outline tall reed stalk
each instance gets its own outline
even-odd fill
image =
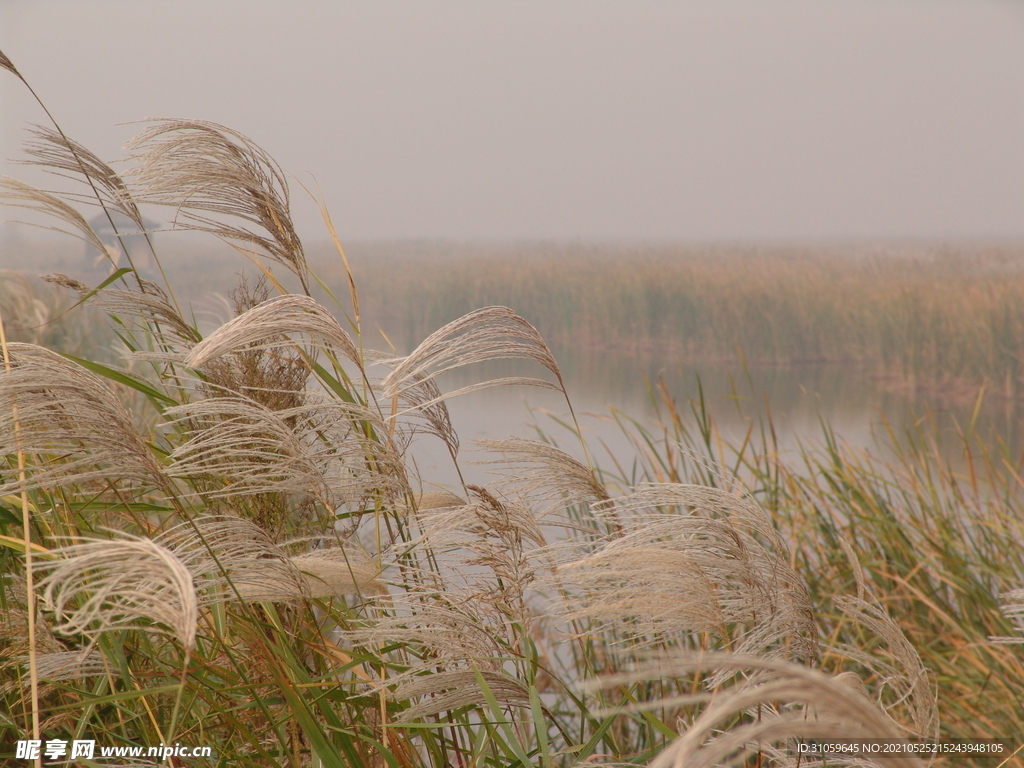
[[[31,733],[33,739],[38,740],[40,735],[39,704],[39,685],[36,652],[36,620],[35,591],[33,573],[31,530],[31,517],[27,492],[23,490],[20,495],[25,569],[26,621],[28,653],[28,671],[30,683]],[[24,484],[26,477],[26,462],[25,453],[21,445],[21,430],[16,401],[11,402],[11,412],[16,446],[18,482]],[[5,373],[9,375],[11,371],[11,364],[3,316],[0,313],[0,347],[2,354]],[[37,758],[35,762],[40,766],[42,758]]]

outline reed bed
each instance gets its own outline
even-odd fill
[[[1020,732],[1020,647],[994,644],[985,633],[1016,639],[1017,597],[1000,613],[999,594],[1021,584],[1016,488],[994,456],[968,490],[924,461],[898,482],[835,449],[792,472],[768,450],[717,445],[710,415],[697,409],[690,425],[669,400],[661,435],[635,431],[639,456],[631,472],[601,473],[582,441],[578,459],[548,442],[512,439],[486,443],[494,482],[440,490],[409,460],[409,445],[424,441],[460,467],[462,448],[445,403],[462,392],[518,382],[567,394],[556,360],[536,328],[508,307],[477,308],[431,332],[405,356],[367,346],[360,299],[339,242],[347,295],[332,312],[311,295],[314,285],[335,296],[310,265],[290,218],[287,179],[275,162],[238,132],[205,121],[159,120],[130,145],[131,165],[121,174],[56,129],[38,132],[32,158],[85,182],[86,197],[62,197],[5,179],[0,192],[10,203],[42,210],[111,259],[111,277],[96,286],[55,274],[49,280],[108,314],[126,353],[118,365],[66,355],[1,334],[0,471],[0,741],[8,757],[16,739],[95,739],[101,746],[212,745],[217,765],[404,766],[825,765],[791,750],[792,738],[1006,736]],[[197,327],[170,283],[151,280],[97,238],[72,203],[90,199],[142,226],[141,205],[168,205],[180,226],[227,241],[258,265],[263,278],[236,286],[229,318],[208,333]],[[446,371],[498,359],[516,359],[523,373],[442,393],[436,380]],[[0,53],[0,68],[21,79],[14,65]],[[865,765],[872,761],[827,759],[829,765]],[[151,240],[155,272],[168,274]],[[915,756],[885,764],[918,767]],[[749,474],[749,490],[730,477]]]
[[[538,329],[553,350],[619,350],[644,356],[658,355],[689,363],[771,366],[838,363],[855,366],[887,388],[970,402],[983,384],[991,398],[1017,399],[1022,391],[1019,352],[1024,336],[1024,248],[1013,244],[945,244],[785,247],[652,245],[639,243],[618,246],[533,242],[512,244],[402,241],[353,243],[345,249],[363,296],[366,331],[381,345],[378,326],[397,350],[408,351],[435,329],[481,306],[513,306]],[[242,271],[257,280],[260,271],[239,261],[229,248],[196,241],[185,245],[159,233],[168,278],[204,321],[224,310],[211,299],[212,288],[226,292]],[[33,243],[10,249],[20,263],[30,255],[60,271],[99,282],[105,275],[80,257]],[[305,258],[329,286],[348,282],[343,267],[322,242],[311,245]],[[148,260],[139,271],[154,280],[160,276]],[[324,303],[332,300],[315,284],[310,293]],[[341,304],[351,313],[351,304],[341,295]]]
[[[377,318],[401,347],[475,307],[498,304],[514,306],[538,328],[553,348],[594,348],[654,352],[686,360],[713,360],[778,365],[825,361],[854,363],[904,385],[969,394],[986,381],[991,389],[1017,396],[1021,375],[1019,354],[1024,338],[1024,248],[993,244],[818,247],[701,247],[644,245],[598,246],[528,243],[507,246],[430,243],[367,244],[351,247],[354,269],[366,295],[366,315]]]
[[[846,648],[871,648],[885,632],[850,621],[843,609],[848,595],[873,595],[910,643],[936,683],[941,731],[951,736],[1024,733],[1024,660],[1017,646],[990,641],[994,637],[1007,637],[1005,609],[1008,588],[1020,581],[1024,568],[1021,460],[1000,444],[985,446],[969,428],[959,433],[966,469],[955,469],[941,446],[933,423],[922,421],[913,431],[900,435],[892,428],[883,445],[891,459],[883,460],[869,450],[849,448],[823,423],[822,445],[780,452],[770,416],[753,422],[745,441],[723,440],[702,397],[681,405],[663,384],[651,389],[660,413],[656,426],[643,425],[614,410],[610,415],[630,437],[635,450],[630,465],[616,462],[604,478],[608,483],[681,482],[723,486],[740,480],[771,516],[781,536],[792,545],[793,566],[806,582],[823,635]],[[835,672],[843,668],[843,658],[825,653],[821,663]]]

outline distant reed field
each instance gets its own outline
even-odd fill
[[[973,390],[986,381],[990,388],[1015,391],[1021,377],[1020,358],[1024,343],[1024,246],[947,246],[937,245],[818,247],[775,247],[597,246],[533,243],[506,246],[433,243],[355,244],[348,249],[365,296],[365,315],[378,320],[404,349],[442,324],[478,306],[501,304],[514,306],[539,329],[552,346],[633,350],[663,354],[666,359],[729,361],[781,365],[828,361],[853,362],[907,384]]]
[[[891,387],[973,401],[983,384],[991,397],[1018,397],[1024,389],[1020,350],[1024,349],[1024,245],[940,245],[801,247],[606,245],[531,243],[402,242],[355,242],[346,249],[363,296],[362,313],[371,332],[379,325],[399,351],[408,351],[433,330],[481,306],[512,305],[538,329],[553,349],[614,350],[662,357],[667,364],[799,365],[829,363],[854,364]],[[228,247],[212,248],[209,243],[184,246],[172,240],[162,244],[167,275],[204,321],[225,311],[223,298],[242,272],[256,278],[259,271]],[[332,290],[348,282],[343,270],[323,244],[309,247],[308,261]],[[81,274],[84,258],[45,245],[42,262],[58,270]],[[6,263],[24,262],[25,255],[15,246]],[[319,286],[312,286],[313,296],[327,300]],[[352,309],[344,295],[337,297],[348,312]],[[147,264],[142,273],[154,278],[153,267]]]
[[[236,130],[198,120],[154,119],[128,147],[130,166],[120,173],[56,128],[37,130],[28,156],[61,176],[83,180],[95,205],[143,227],[142,205],[172,210],[179,226],[231,245],[256,267],[201,326],[163,264],[163,245],[148,237],[140,254],[105,244],[77,208],[82,187],[61,196],[11,179],[0,180],[2,202],[48,215],[110,262],[98,283],[52,273],[47,282],[108,317],[121,351],[112,361],[54,351],[41,338],[7,336],[9,319],[26,331],[51,310],[12,275],[0,313],[0,755],[27,765],[83,739],[97,747],[209,746],[216,757],[172,764],[357,768],[785,767],[924,768],[915,753],[888,758],[802,755],[794,744],[855,736],[888,741],[1019,738],[1024,729],[1024,531],[1022,466],[1004,450],[961,435],[970,471],[956,475],[919,434],[888,463],[843,449],[825,425],[825,448],[784,458],[771,419],[753,422],[741,441],[723,441],[703,398],[679,404],[660,386],[660,422],[647,429],[612,411],[635,451],[600,467],[582,436],[558,363],[539,331],[509,306],[474,307],[399,352],[374,347],[368,307],[428,303],[429,285],[392,269],[390,285],[361,286],[339,240],[336,275],[317,274],[292,223],[287,176],[271,157]],[[481,486],[462,480],[465,451],[446,404],[462,394],[509,383],[546,389],[563,398],[570,414],[557,435],[478,442],[493,479]],[[753,296],[771,273],[714,263],[686,278]],[[514,361],[517,373],[442,391],[444,373],[494,361]],[[442,488],[414,462],[411,446],[426,446],[454,468],[461,482]],[[635,283],[593,280],[592,291],[632,296],[617,312],[645,293],[659,271],[646,262]],[[494,264],[492,277],[545,282],[544,270]],[[1006,749],[978,765],[1023,765],[1024,759]],[[20,80],[16,66],[0,52],[0,68]]]

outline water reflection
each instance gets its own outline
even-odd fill
[[[967,469],[960,434],[972,426],[980,443],[996,453],[1001,442],[1011,457],[1019,458],[1023,448],[1018,405],[993,391],[986,394],[976,412],[973,397],[951,401],[937,396],[897,390],[850,364],[814,364],[786,367],[747,367],[737,364],[686,364],[678,360],[633,352],[556,349],[555,353],[575,409],[598,464],[611,467],[612,456],[629,465],[632,447],[608,412],[611,407],[646,426],[655,425],[657,393],[654,385],[660,380],[688,415],[691,402],[699,399],[701,390],[721,437],[738,444],[753,423],[755,429],[770,416],[780,451],[795,454],[799,446],[821,446],[824,442],[822,422],[827,423],[839,441],[854,449],[868,449],[882,459],[894,458],[893,437],[904,448],[910,441],[932,445],[955,472]],[[500,387],[476,393],[452,401],[449,405],[454,425],[466,447],[461,459],[472,460],[472,440],[518,436],[534,437],[534,423],[574,455],[582,455],[573,437],[558,424],[571,422],[567,405],[558,393],[524,387]],[[503,361],[449,373],[440,383],[448,391],[487,377],[539,374],[526,363]],[[437,446],[428,443],[415,453],[425,479],[455,486],[456,476]],[[481,467],[466,467],[468,482],[486,482],[487,476]]]

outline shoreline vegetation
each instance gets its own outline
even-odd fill
[[[792,750],[795,739],[1003,739],[1024,734],[1024,490],[1020,461],[966,433],[967,473],[954,472],[929,443],[897,443],[892,462],[845,449],[825,425],[825,446],[783,458],[771,419],[754,422],[741,442],[722,441],[703,397],[681,404],[660,386],[660,426],[650,430],[613,411],[636,451],[607,467],[595,466],[573,415],[563,425],[583,457],[575,458],[549,440],[482,440],[495,481],[440,490],[421,477],[408,448],[422,441],[460,468],[462,453],[437,377],[446,371],[494,360],[515,360],[529,384],[568,396],[558,364],[538,330],[507,306],[473,307],[397,356],[371,351],[365,302],[404,302],[395,269],[388,290],[362,283],[339,244],[337,275],[316,275],[291,222],[286,176],[270,157],[235,130],[196,120],[160,120],[129,145],[135,165],[122,175],[58,131],[39,131],[33,157],[60,174],[82,174],[102,205],[141,223],[140,203],[169,206],[199,231],[233,244],[275,271],[237,284],[223,315],[201,330],[174,290],[128,266],[103,286],[57,275],[54,283],[111,318],[125,353],[117,365],[63,356],[39,344],[0,337],[0,745],[9,759],[18,740],[94,740],[104,746],[211,745],[219,765],[354,768],[732,766],[924,768],[912,754],[888,759],[806,756]],[[7,203],[45,210],[104,252],[88,223],[63,198],[6,178],[0,187]],[[749,263],[722,284],[741,298],[756,295],[759,274]],[[330,311],[311,294],[319,280],[345,294]],[[1022,756],[1004,752],[977,765],[1020,766]],[[497,280],[539,273],[493,265]],[[621,292],[624,307],[654,289]],[[15,66],[0,53],[0,67],[20,79]],[[705,272],[680,272],[700,288]]]
[[[437,328],[481,306],[513,306],[537,328],[552,349],[596,350],[660,356],[673,363],[773,367],[844,364],[859,369],[885,389],[931,396],[953,402],[973,402],[983,386],[988,400],[1019,400],[1024,394],[1024,244],[950,243],[774,246],[597,245],[543,242],[499,244],[420,241],[356,242],[345,248],[363,296],[362,311],[369,329],[379,326],[399,351],[407,351]],[[219,254],[207,244],[185,250],[174,243],[165,259],[168,276],[194,305],[202,306],[212,285],[227,293],[240,270],[254,273],[251,266],[225,248]],[[328,286],[344,285],[348,278],[323,246],[311,246],[307,258]],[[51,263],[79,273],[85,259],[49,259]],[[7,246],[0,255],[8,264],[17,259],[17,246]]]
[[[368,297],[366,311],[406,344],[475,306],[514,304],[555,347],[618,349],[663,355],[665,359],[770,366],[842,363],[860,366],[888,386],[973,400],[982,384],[993,397],[1020,398],[1023,370],[1019,357],[1024,345],[1024,244],[978,245],[926,244],[840,247],[798,246],[783,247],[583,246],[540,244],[529,250],[517,247],[441,248],[370,244],[351,247],[353,268]]]

